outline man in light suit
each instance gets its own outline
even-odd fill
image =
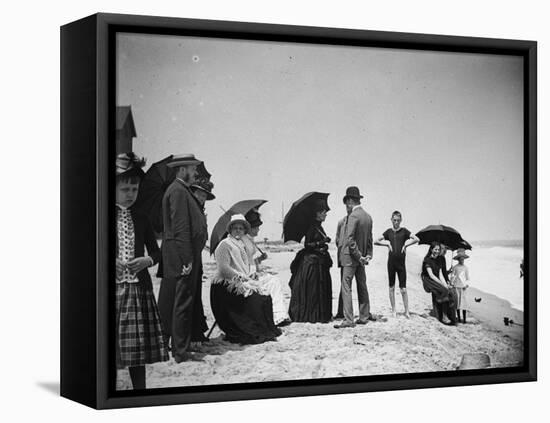
[[[177,168],[176,178],[167,189],[163,197],[162,206],[164,232],[162,248],[163,266],[163,278],[160,289],[158,303],[162,322],[172,339],[172,354],[176,362],[181,362],[189,358],[187,351],[191,342],[193,319],[194,298],[196,294],[197,280],[200,276],[201,266],[201,254],[207,239],[206,219],[197,200],[193,195],[190,187],[195,182],[196,168],[201,162],[191,154],[174,157],[166,166]]]
[[[346,209],[346,216],[344,217],[338,222],[335,240],[337,251],[339,251],[339,247],[344,244],[344,240],[345,234],[343,229],[346,223],[347,218],[349,215],[349,211],[348,213]],[[341,292],[339,293],[337,313],[334,319],[344,319],[343,309],[343,305]],[[337,265],[340,270],[340,276],[342,280],[343,274],[343,269],[340,258],[338,253],[337,261]]]
[[[338,260],[342,267],[341,293],[343,305],[344,322],[333,327],[338,328],[353,327],[357,324],[365,324],[370,320],[374,320],[370,313],[369,297],[366,282],[366,275],[364,266],[368,264],[372,257],[373,252],[372,219],[368,213],[361,207],[360,202],[363,197],[360,193],[359,188],[353,186],[347,188],[343,201],[349,214],[346,219],[344,225],[340,230],[341,235],[338,247]],[[354,276],[356,280],[359,305],[359,319],[354,323],[352,295],[352,283]]]

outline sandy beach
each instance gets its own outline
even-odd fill
[[[523,324],[523,312],[513,308],[508,301],[474,288],[468,290],[471,308],[467,324],[446,327],[430,316],[431,296],[424,292],[419,276],[422,259],[427,247],[410,247],[407,257],[408,278],[407,283],[411,314],[411,320],[404,318],[400,292],[396,289],[397,318],[391,318],[386,269],[386,249],[376,247],[374,259],[367,268],[367,281],[371,305],[371,312],[384,318],[364,326],[337,330],[330,324],[293,323],[282,329],[283,333],[277,341],[256,345],[236,345],[223,340],[223,334],[216,326],[209,341],[193,354],[193,360],[177,364],[172,360],[147,366],[147,388],[152,388],[320,378],[455,370],[465,353],[486,353],[490,358],[492,367],[508,367],[521,365],[523,358],[523,327],[518,325],[504,326],[503,317],[509,317],[516,323]],[[267,271],[277,274],[283,285],[287,302],[290,297],[288,282],[290,276],[289,265],[297,251],[285,246],[264,246],[270,256],[264,263]],[[209,327],[214,323],[209,297],[210,279],[216,267],[214,260],[205,252],[203,256],[205,276],[203,282],[203,302]],[[340,281],[339,269],[335,266],[331,269],[333,293],[333,314],[336,313]],[[118,372],[117,389],[130,389],[129,374],[124,370]],[[161,281],[153,277],[156,295]],[[357,314],[357,295],[354,287],[354,309]],[[476,303],[473,298],[482,298]]]

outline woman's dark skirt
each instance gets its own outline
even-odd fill
[[[441,284],[432,280],[429,276],[423,276],[422,279],[425,292],[433,294],[437,302],[440,303],[449,301],[449,288],[444,286]]]
[[[219,327],[225,334],[225,340],[233,343],[246,344],[259,344],[268,341],[274,341],[282,332],[274,323],[271,297],[253,293],[247,297],[234,293],[229,292],[223,283],[216,283],[211,285],[210,292],[210,296],[212,311]]]
[[[435,316],[440,320],[442,320],[444,312],[452,323],[456,322],[456,303],[457,298],[454,288],[446,287],[434,281],[429,276],[423,276],[422,278],[424,291],[432,294],[434,311]]]
[[[332,284],[330,272],[330,262],[323,255],[312,253],[303,253],[301,257],[297,256],[295,260],[299,260],[296,266],[292,266],[294,271],[290,280],[289,284],[291,288],[291,296],[289,308],[289,315],[292,321],[296,322],[325,323],[329,322],[332,318]]]

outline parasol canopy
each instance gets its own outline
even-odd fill
[[[283,225],[283,232],[284,242],[291,241],[300,242],[315,219],[315,214],[316,204],[320,201],[324,201],[328,205],[328,193],[314,192],[310,192],[303,195],[301,198],[294,202],[284,218]]]
[[[245,215],[252,210],[257,209],[262,205],[267,202],[267,200],[257,199],[251,199],[249,200],[243,200],[236,203],[231,207],[219,218],[212,231],[210,239],[210,254],[212,255],[219,244],[227,235],[226,228],[231,219],[231,216],[235,214],[240,214]]]
[[[416,233],[416,235],[420,240],[419,244],[430,244],[433,242],[438,242],[446,245],[449,249],[454,250],[459,248],[472,249],[471,245],[466,241],[462,237],[458,231],[452,227],[439,224],[440,225],[430,225]]]
[[[151,165],[141,182],[137,199],[134,207],[149,217],[154,230],[158,233],[163,232],[162,200],[165,192],[169,185],[175,180],[177,169],[168,167],[167,164],[173,159],[173,155],[171,155]],[[203,162],[197,168],[197,179],[208,179],[212,176],[206,169]]]
[[[470,243],[464,240],[462,240],[459,244],[458,248],[462,248],[466,250],[472,250],[472,247]]]

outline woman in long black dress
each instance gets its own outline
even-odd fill
[[[260,295],[261,288],[258,281],[254,279],[245,245],[242,239],[251,228],[243,215],[233,215],[227,229],[228,237],[221,241],[214,252],[218,268],[217,273],[212,282],[210,292],[211,305],[214,316],[220,328],[225,334],[225,339],[230,342],[244,344],[257,344],[276,339],[282,332],[274,323],[272,301],[270,295]]]
[[[289,309],[289,315],[292,321],[296,322],[327,323],[332,319],[332,283],[330,273],[332,262],[328,249],[329,238],[322,227],[322,223],[326,218],[329,207],[325,201],[320,201],[316,204],[315,217],[305,236],[304,248],[296,256],[291,265],[291,271],[292,275],[289,283],[291,290],[291,297]]]

